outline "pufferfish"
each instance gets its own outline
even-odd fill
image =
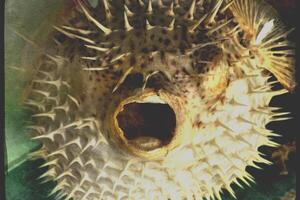
[[[87,1],[74,0],[76,5],[69,16],[60,23],[55,25],[41,56],[37,60],[34,66],[31,80],[28,84],[30,89],[25,104],[33,108],[32,123],[29,127],[32,139],[41,142],[41,148],[30,155],[34,158],[41,158],[45,160],[42,166],[48,169],[40,178],[57,183],[51,194],[59,199],[90,200],[128,199],[132,200],[221,199],[221,193],[226,190],[235,197],[232,185],[253,182],[254,178],[246,171],[246,167],[251,166],[259,168],[258,163],[271,164],[257,148],[264,146],[278,146],[271,138],[278,135],[265,127],[269,122],[287,119],[286,113],[278,112],[279,108],[268,106],[273,97],[292,91],[295,86],[294,73],[294,54],[293,45],[286,39],[291,30],[286,30],[274,9],[264,1],[252,0],[100,0],[93,5]],[[280,89],[273,87],[280,83]]]

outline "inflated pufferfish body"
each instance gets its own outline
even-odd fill
[[[205,199],[220,198],[221,189],[227,189],[234,197],[234,192],[230,185],[234,183],[253,181],[252,177],[245,170],[248,165],[256,167],[255,162],[270,163],[261,157],[258,148],[263,145],[276,146],[269,137],[276,135],[265,129],[265,125],[273,120],[285,120],[284,113],[274,112],[277,108],[267,106],[272,98],[294,88],[293,51],[285,38],[289,32],[284,29],[276,16],[275,11],[263,2],[256,0],[204,0],[142,1],[100,0],[95,7],[86,2],[77,0],[77,8],[72,11],[72,16],[61,25],[53,27],[58,31],[53,35],[53,44],[49,45],[36,70],[27,104],[32,106],[35,112],[33,116],[32,139],[40,141],[43,147],[32,156],[45,159],[48,170],[41,178],[58,182],[51,194],[57,193],[57,198],[72,199]],[[270,73],[286,88],[273,91]]]

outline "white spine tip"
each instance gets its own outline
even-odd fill
[[[256,38],[255,44],[257,45],[261,44],[263,40],[272,30],[274,26],[274,19],[270,20],[269,22],[265,23],[263,27],[259,33]]]
[[[151,25],[147,19],[146,20],[146,29],[149,30],[153,29],[155,27]]]
[[[124,11],[124,27],[126,31],[129,31],[133,29],[133,28],[129,23],[128,17],[127,16],[126,11]]]
[[[148,14],[152,14],[153,10],[152,5],[152,0],[149,0],[148,3],[147,12]]]

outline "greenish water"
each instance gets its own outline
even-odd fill
[[[65,1],[63,0],[25,0],[7,0],[5,3],[5,135],[7,155],[7,167],[9,171],[26,160],[28,152],[29,152],[38,145],[30,140],[29,139],[25,129],[25,124],[29,122],[29,113],[22,105],[22,92],[24,91],[25,75],[26,68],[30,68],[30,66],[24,66],[21,62],[22,55],[25,47],[29,44],[16,33],[19,33],[35,41],[36,34],[40,33],[38,40],[44,37],[50,29],[55,18],[55,14],[62,6]],[[38,50],[37,49],[31,48],[33,52]]]

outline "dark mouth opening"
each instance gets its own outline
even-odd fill
[[[172,108],[168,104],[154,103],[130,103],[125,105],[122,112],[117,115],[118,125],[122,130],[126,139],[134,145],[143,150],[151,150],[166,145],[170,142],[174,135],[176,124],[176,116]]]

